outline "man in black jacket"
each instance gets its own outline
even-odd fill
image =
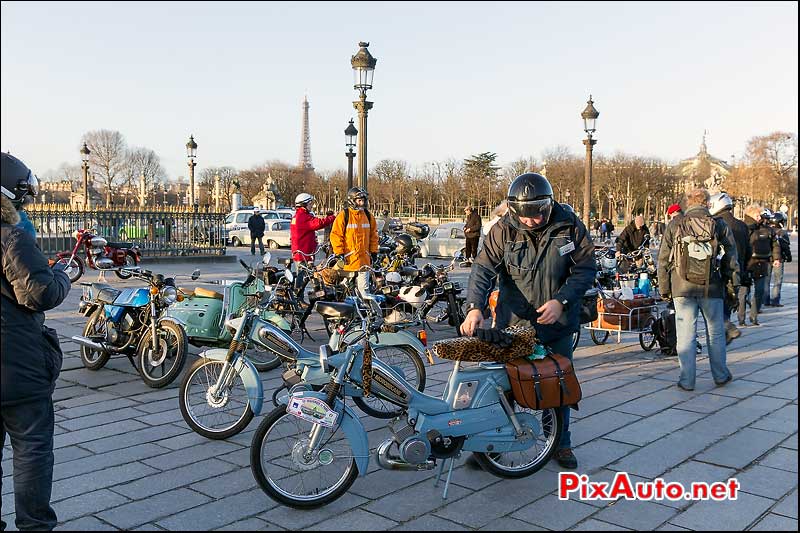
[[[265,252],[263,242],[263,238],[265,230],[265,222],[258,208],[256,208],[251,216],[248,220],[248,228],[250,232],[251,242],[251,255],[255,255],[255,241],[258,240],[261,255],[263,256]]]
[[[479,241],[481,232],[482,222],[479,213],[473,207],[469,206],[465,208],[466,221],[465,222],[464,231],[466,242],[465,256],[466,260],[463,266],[470,267],[472,263],[477,255]]]
[[[19,159],[2,152],[2,193],[0,197],[0,242],[2,246],[2,272],[0,276],[2,348],[0,358],[2,389],[0,400],[0,441],[5,442],[6,433],[10,436],[13,453],[13,473],[16,525],[19,530],[51,530],[57,525],[56,513],[50,505],[54,461],[53,448],[54,418],[52,395],[61,367],[62,357],[56,332],[44,325],[44,312],[59,306],[70,290],[70,280],[60,265],[50,268],[31,233],[16,225],[20,220],[18,212],[26,201],[38,193],[38,180]]]
[[[765,303],[766,306],[773,307],[784,307],[780,302],[781,291],[784,274],[784,263],[792,261],[791,246],[789,235],[785,229],[783,229],[787,219],[784,213],[779,211],[774,213],[771,224],[775,232],[776,236],[781,252],[780,266],[773,265],[772,274],[770,278],[771,287],[769,303]]]
[[[616,240],[616,245],[617,249],[616,254],[618,258],[623,254],[629,254],[637,250],[643,245],[649,243],[650,237],[650,233],[648,228],[645,224],[643,215],[637,215],[632,222],[625,227]],[[631,267],[627,260],[621,265],[620,272],[627,272]],[[643,260],[641,258],[636,261],[637,266],[641,266]]]
[[[780,266],[780,245],[775,236],[774,230],[769,225],[763,210],[760,205],[750,205],[745,211],[745,217],[744,221],[748,227],[752,254],[750,260],[746,265],[750,276],[753,281],[750,300],[750,317],[751,325],[759,326],[757,314],[761,312],[765,292],[768,287],[770,263]],[[744,322],[740,318],[740,326],[745,326]]]
[[[749,231],[747,225],[742,221],[735,218],[733,214],[733,199],[726,193],[722,192],[711,196],[709,204],[709,211],[714,218],[725,222],[732,232],[735,241],[742,285],[738,289],[738,294],[733,295],[738,301],[737,313],[740,324],[745,323],[745,312],[747,292],[750,282],[746,272],[746,266],[751,257],[752,253],[749,237]],[[724,300],[724,310],[726,333],[726,341],[728,342],[740,336],[741,332],[735,326],[730,319],[734,305],[729,304],[727,296]],[[728,284],[732,289],[732,280],[728,280]]]
[[[594,247],[587,229],[579,219],[553,200],[552,187],[543,175],[527,172],[515,178],[508,190],[509,212],[491,228],[472,267],[467,298],[467,316],[461,327],[462,334],[470,336],[483,325],[483,312],[496,277],[500,291],[496,310],[495,327],[501,329],[511,325],[535,326],[539,340],[554,352],[572,359],[572,334],[580,328],[579,314],[584,294],[592,285],[596,274]],[[564,428],[555,457],[559,464],[567,468],[577,468],[577,461],[571,449],[569,426],[569,408],[561,408]]]

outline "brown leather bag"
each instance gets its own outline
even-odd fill
[[[522,406],[537,410],[567,406],[576,406],[582,397],[582,392],[571,362],[567,357],[557,354],[547,354],[544,359],[531,361],[526,358],[517,358],[505,364],[515,401]]]
[[[643,307],[649,307],[655,304],[654,298],[642,298],[630,300],[623,300],[611,298],[603,298],[597,300],[597,307],[599,314],[599,318],[592,323],[593,327],[616,330],[636,330],[644,328],[648,321],[652,315],[650,309],[637,309]]]

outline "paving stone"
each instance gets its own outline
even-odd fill
[[[198,507],[180,512],[156,522],[159,526],[169,530],[195,530],[200,526],[204,529],[215,529],[253,516],[278,504],[269,498],[259,489],[249,491],[204,504]]]
[[[784,448],[779,448],[769,453],[764,459],[758,461],[761,465],[797,473],[798,471],[798,452],[795,450],[791,450]]]
[[[131,407],[127,408],[111,411],[65,420],[59,423],[59,426],[70,432],[82,429],[108,424],[113,422],[127,420],[139,417],[143,414]]]
[[[738,398],[747,398],[769,387],[768,384],[745,380],[746,379],[738,379],[734,374],[734,379],[723,387],[717,387],[710,393],[717,395]]]
[[[613,484],[615,478],[619,473],[612,470],[604,470],[591,474],[590,479],[591,482],[603,482]],[[601,500],[581,500],[573,492],[570,496],[571,499],[577,499],[583,503],[594,506],[594,507],[603,508],[607,507],[612,502]],[[632,483],[653,481],[650,479],[628,474],[628,478]]]
[[[783,442],[781,446],[789,449],[798,450],[798,434],[796,433],[790,437]]]
[[[83,429],[54,435],[54,448],[59,448],[76,444],[80,444],[87,443],[91,441],[99,441],[105,437],[128,433],[140,429],[148,427],[141,423],[131,419],[107,424],[102,426]]]
[[[683,528],[670,523],[667,523],[656,529],[656,531],[691,531],[691,530],[687,528]]]
[[[156,521],[162,517],[174,514],[209,502],[210,498],[188,489],[178,489],[173,491],[161,494],[157,497],[150,497],[146,499],[132,502],[97,514],[98,517],[122,529],[129,529],[152,521]]]
[[[185,425],[181,412],[177,410],[166,411],[142,416],[137,416],[136,420],[146,424],[156,426],[178,422],[182,425]]]
[[[588,443],[575,448],[574,452],[578,461],[578,473],[588,473],[593,472],[615,461],[639,448],[635,446],[606,439],[596,439]],[[551,461],[550,465],[554,465],[555,469],[560,469],[555,461]]]
[[[757,372],[747,375],[747,380],[771,384],[775,384],[797,375],[797,367],[791,368],[790,366],[779,364],[775,364],[767,367]]]
[[[483,527],[478,530],[480,531],[530,531],[545,530],[545,529],[523,521],[508,517],[502,517],[495,520]]]
[[[743,429],[719,442],[694,458],[697,460],[723,466],[730,466],[740,470],[774,447],[783,440],[783,434],[748,428]]]
[[[261,531],[259,530],[268,531],[283,531],[284,529],[255,517],[239,521],[238,521],[220,528],[216,529],[216,531]]]
[[[573,499],[560,501],[556,495],[548,495],[523,507],[510,515],[511,517],[543,527],[560,531],[568,529],[595,512],[597,508]]]
[[[676,509],[650,501],[630,500],[622,499],[598,512],[593,518],[639,531],[652,530],[666,522],[678,512]]]
[[[110,452],[98,454],[64,463],[56,464],[54,467],[53,479],[55,481],[103,469],[109,467],[122,465],[168,452],[164,449],[154,444],[143,444]]]
[[[378,469],[364,477],[359,476],[349,490],[354,493],[369,499],[376,499],[429,478],[435,475],[435,471],[411,472],[413,471],[391,471],[382,469],[378,467]]]
[[[98,404],[102,405],[108,402],[112,402],[120,399],[129,404],[129,405],[135,403],[133,401],[121,398],[113,394],[105,392],[94,392],[83,396],[67,400],[63,400],[54,404],[55,409],[59,411],[92,404]]]
[[[784,381],[778,384],[761,391],[761,395],[765,396],[795,400],[798,398],[798,380],[796,377]]]
[[[241,492],[253,486],[253,476],[250,468],[239,468],[230,472],[220,475],[215,476],[204,481],[193,483],[191,489],[216,499]]]
[[[571,438],[573,446],[579,446],[611,432],[618,428],[634,423],[641,418],[637,416],[610,410],[608,410],[582,419],[574,424],[570,420],[570,428]]]
[[[51,501],[56,502],[70,497],[127,482],[136,479],[158,472],[149,466],[136,462],[119,466],[107,468],[102,471],[94,472],[54,482],[53,485]]]
[[[194,483],[207,479],[216,479],[236,467],[228,463],[213,458],[182,467],[169,470],[126,484],[114,487],[115,491],[134,499],[140,499],[181,487],[190,486]],[[253,481],[251,477],[251,486]]]
[[[456,458],[457,463],[453,470],[451,478],[451,485],[459,485],[471,490],[478,490],[488,486],[499,482],[500,478],[484,470],[475,464],[469,465],[465,464],[466,458],[472,454],[465,454],[464,458],[462,458],[460,467]],[[431,479],[426,483],[434,484]],[[443,478],[447,475],[445,471]]]
[[[685,396],[683,392],[674,387],[658,391],[615,407],[616,411],[642,416],[649,416],[685,401]]]
[[[70,385],[58,388],[57,387],[52,396],[54,402],[58,402],[63,400],[70,399],[90,394],[94,391],[83,386],[74,385]]]
[[[737,500],[715,501],[711,500],[696,502],[684,512],[669,521],[673,524],[695,530],[706,531],[725,531],[742,530],[752,523],[774,504],[773,500],[745,493],[739,493]]]
[[[753,423],[750,427],[787,434],[796,432],[798,425],[798,406],[790,404],[780,409]]]
[[[155,442],[168,437],[185,432],[185,430],[172,425],[168,425],[156,427],[148,427],[136,422],[145,428],[134,431],[129,431],[124,433],[124,438],[113,436],[83,443],[82,446],[93,452],[98,453],[109,451],[148,442]]]
[[[681,403],[676,404],[674,408],[701,413],[712,413],[733,404],[737,402],[736,398],[705,393],[698,395]]]
[[[102,387],[115,386],[122,383],[138,380],[141,382],[141,378],[136,374],[115,371],[106,367],[99,371],[91,371],[87,369],[80,369],[69,372],[66,379],[75,383],[91,389],[98,389]]]
[[[797,486],[798,480],[796,473],[775,469],[760,465],[754,465],[736,476],[740,484],[742,491],[753,494],[770,498],[776,500],[780,499],[787,493]]]
[[[757,524],[750,529],[750,531],[768,531],[772,532],[779,531],[798,531],[798,520],[771,513],[762,518]]]
[[[448,489],[447,499],[442,499],[444,481],[440,482],[439,486],[435,488],[431,481],[426,481],[389,494],[365,506],[364,509],[399,522],[404,522],[442,507],[472,493],[472,491],[456,485],[451,484]]]
[[[287,529],[300,530],[329,519],[333,517],[350,513],[353,509],[370,500],[348,492],[333,502],[320,508],[305,510],[300,512],[290,507],[280,505],[260,515],[259,518]]]
[[[704,415],[676,409],[667,409],[667,410],[631,423],[618,430],[606,435],[605,438],[641,446],[658,439],[676,430],[691,424]]]
[[[358,529],[378,531],[388,529],[397,525],[397,523],[377,515],[359,509],[348,512],[347,516],[338,516],[324,521],[306,529],[309,530],[348,531],[353,530],[353,524],[358,524]]]
[[[589,518],[576,526],[570,529],[570,531],[628,531],[628,529],[615,524],[612,524],[598,520],[593,518]]]
[[[201,444],[208,442],[207,438],[192,431],[190,431],[179,435],[158,441],[158,445],[173,450],[178,450]]]
[[[59,521],[69,521],[85,515],[93,515],[105,509],[126,503],[129,499],[113,492],[107,489],[103,489],[70,498],[52,504]]]
[[[73,521],[69,521],[59,525],[55,530],[72,531],[118,531],[118,529],[100,520],[93,516],[86,516]]]
[[[472,530],[459,524],[438,517],[433,515],[428,515],[412,520],[391,529],[394,531],[470,531]]]
[[[798,490],[796,487],[793,492],[787,496],[777,505],[772,510],[771,512],[784,516],[796,519],[798,518]]]

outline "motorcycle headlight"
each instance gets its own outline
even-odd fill
[[[160,294],[161,299],[166,305],[170,305],[176,302],[178,297],[177,288],[170,286],[166,286],[161,289]]]

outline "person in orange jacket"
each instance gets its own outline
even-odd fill
[[[368,193],[359,187],[353,187],[347,191],[347,206],[336,217],[333,223],[330,239],[334,255],[346,255],[344,271],[355,272],[360,270],[362,266],[370,266],[377,255],[378,249],[378,238],[377,225],[375,219],[367,209]],[[369,272],[362,272],[357,277],[358,290],[363,294],[368,293],[369,283]]]

